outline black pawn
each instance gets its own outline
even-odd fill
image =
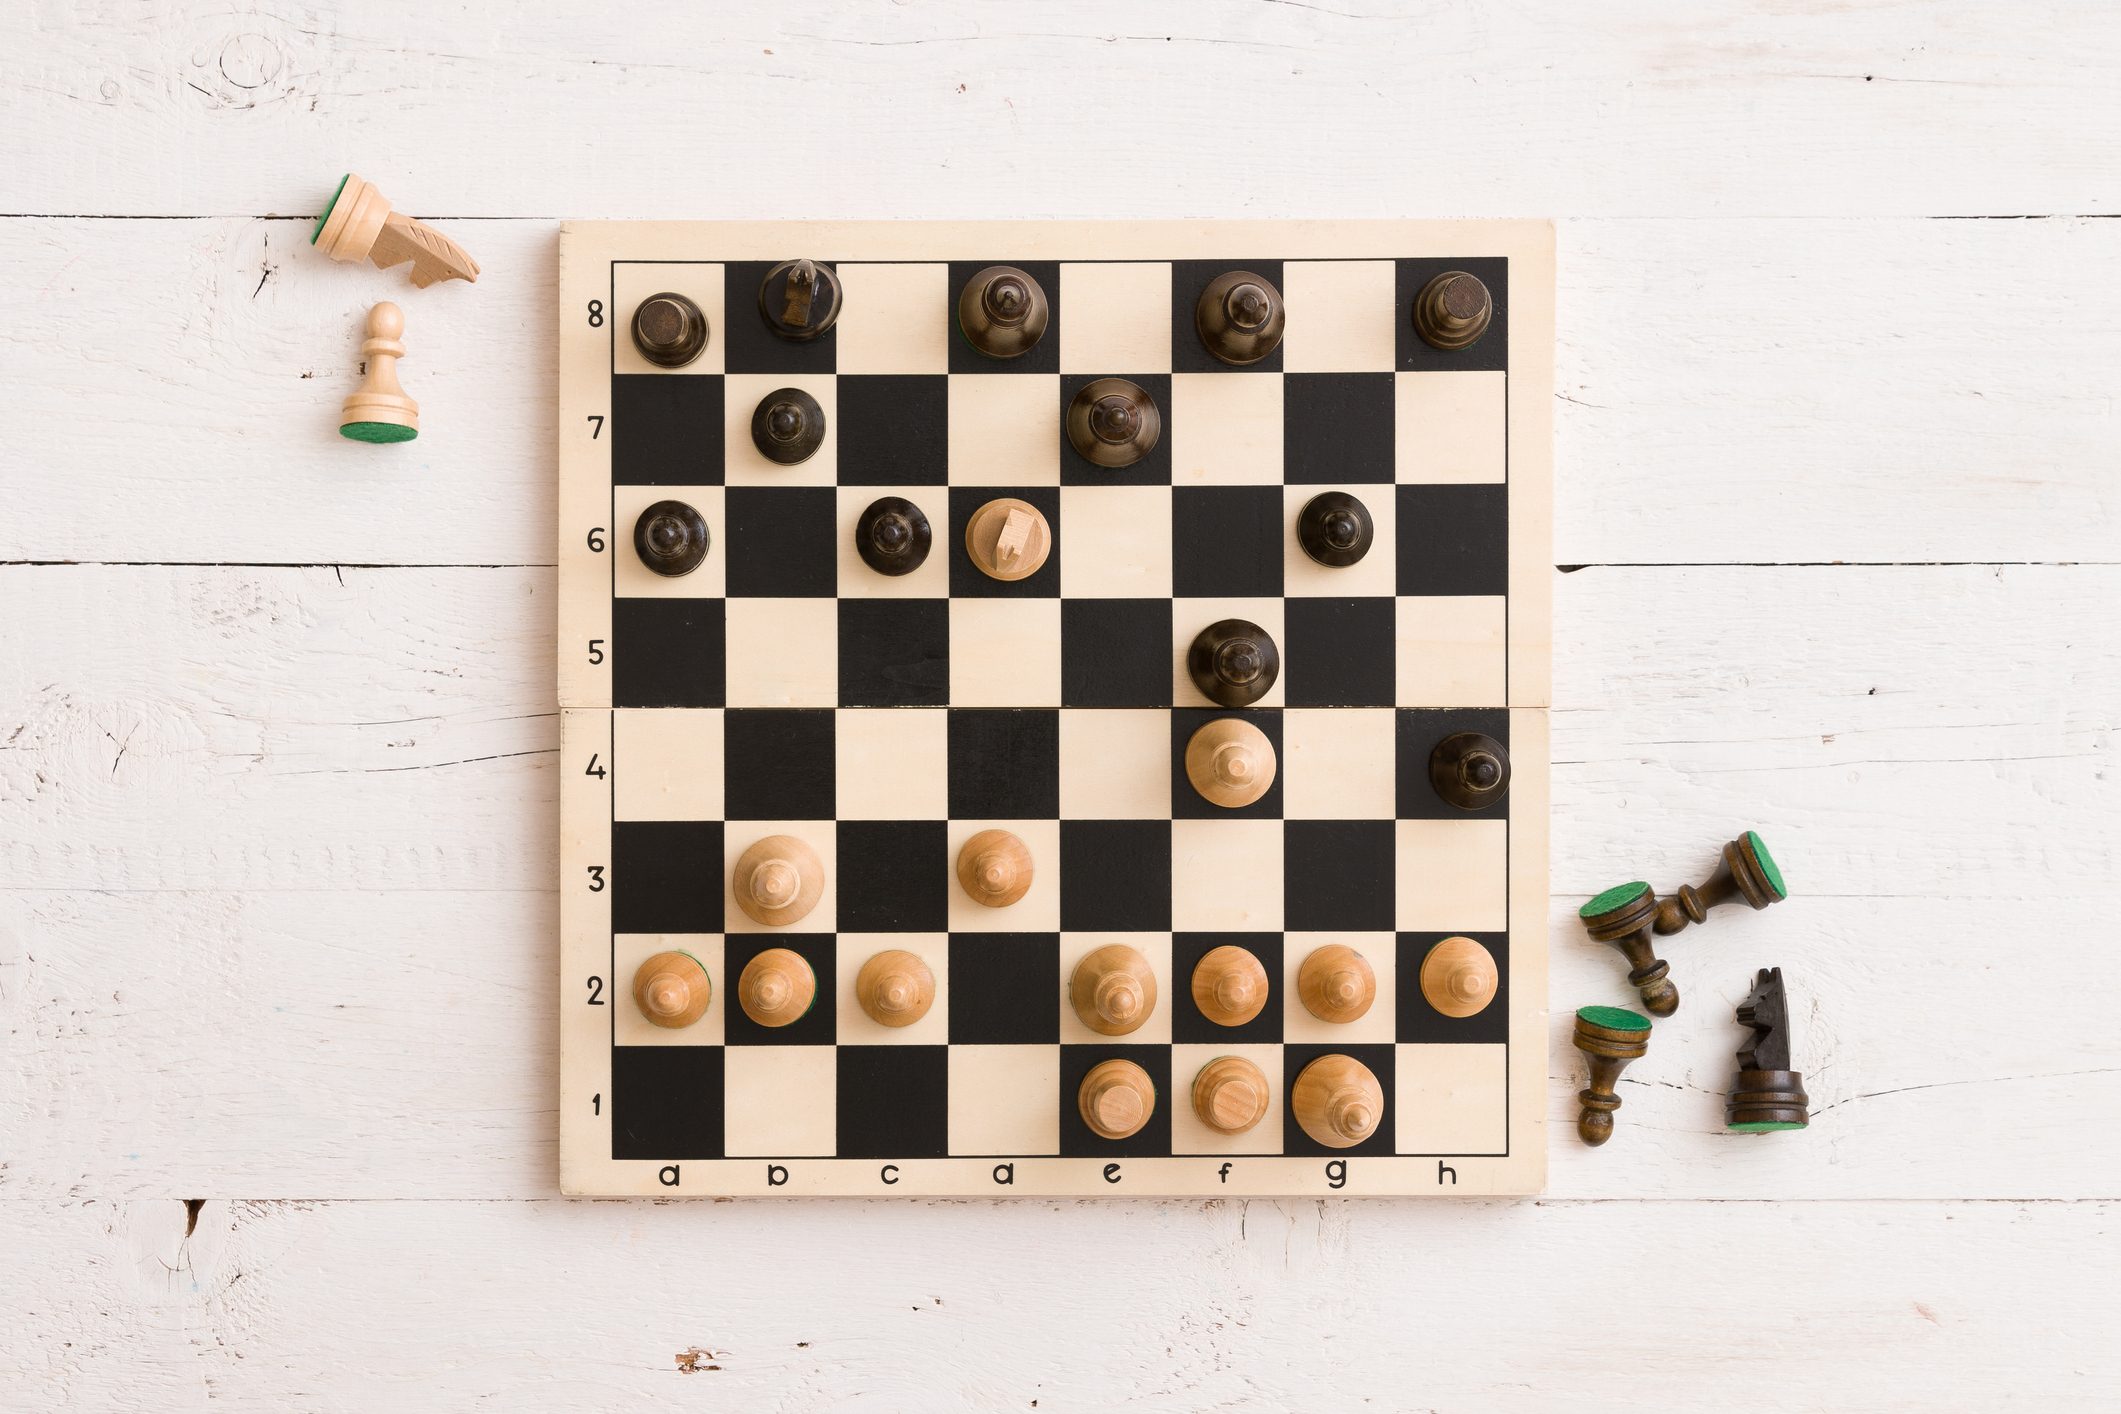
[[[1374,536],[1374,525],[1368,510],[1360,500],[1348,493],[1335,491],[1313,496],[1300,511],[1298,533],[1301,546],[1314,561],[1330,567],[1347,567],[1359,562],[1370,549]]]
[[[1259,625],[1239,619],[1225,619],[1210,625],[1197,636],[1186,655],[1189,674],[1201,693],[1221,706],[1236,708],[1248,706],[1262,698],[1272,687],[1279,673],[1279,652],[1271,636]]]
[[[822,443],[826,428],[825,414],[816,399],[800,388],[781,388],[770,393],[757,405],[751,424],[751,435],[757,450],[768,460],[784,465],[798,464],[814,454]]]
[[[900,497],[883,497],[871,503],[860,516],[855,531],[857,551],[868,566],[884,575],[899,576],[912,572],[925,561],[932,545],[932,527],[920,507]]]
[[[1458,732],[1444,738],[1432,751],[1429,763],[1430,781],[1442,800],[1462,810],[1475,811],[1494,805],[1506,795],[1511,775],[1507,750],[1496,740],[1478,732]]]
[[[796,259],[774,266],[762,282],[759,297],[760,314],[771,331],[781,338],[804,343],[820,337],[831,329],[841,311],[842,289],[837,275],[829,266],[807,259]]]
[[[690,504],[673,499],[651,504],[637,519],[633,536],[636,553],[644,565],[656,574],[667,577],[679,577],[693,572],[704,562],[712,540],[703,515]]]
[[[705,349],[709,336],[708,320],[694,300],[676,292],[663,292],[650,296],[638,306],[631,322],[631,338],[645,360],[662,367],[675,368],[690,364]]]

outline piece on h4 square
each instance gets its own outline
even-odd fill
[[[932,526],[919,507],[905,498],[886,496],[871,502],[859,516],[855,530],[856,548],[864,563],[879,573],[894,577],[908,574],[924,563],[932,544]]]
[[[1015,582],[1033,575],[1045,564],[1052,546],[1051,529],[1042,512],[1028,502],[1013,498],[999,498],[980,506],[966,523],[966,550],[976,567],[993,579]]]
[[[1589,1068],[1586,1087],[1579,1092],[1578,1134],[1583,1143],[1594,1147],[1606,1143],[1613,1131],[1612,1113],[1622,1106],[1614,1090],[1625,1065],[1646,1053],[1651,1033],[1651,1021],[1630,1009],[1592,1005],[1577,1010],[1573,1036],[1574,1046],[1586,1055]]]
[[[1242,708],[1259,701],[1273,686],[1279,671],[1279,652],[1271,636],[1258,624],[1235,618],[1216,621],[1200,632],[1188,650],[1187,665],[1189,676],[1203,695],[1223,707]]]
[[[631,338],[638,352],[649,362],[665,368],[680,368],[693,362],[706,348],[710,335],[707,317],[698,304],[685,295],[667,291],[651,295],[636,308],[630,327]]]
[[[1298,523],[1299,543],[1309,557],[1319,564],[1335,568],[1351,566],[1361,561],[1370,549],[1374,538],[1374,523],[1366,506],[1356,497],[1346,492],[1330,491],[1311,497],[1300,511]]]
[[[1075,394],[1064,417],[1068,441],[1078,454],[1095,465],[1108,469],[1122,469],[1139,461],[1155,448],[1161,436],[1161,415],[1153,396],[1145,389],[1125,378],[1109,377],[1092,380]]]
[[[481,268],[457,243],[420,222],[393,211],[389,199],[357,174],[346,173],[333,199],[313,230],[311,242],[335,261],[357,261],[366,258],[379,269],[388,269],[409,259],[412,263],[411,281],[420,288],[452,278],[474,283]]]
[[[826,416],[816,398],[801,389],[789,387],[771,391],[758,403],[751,421],[751,436],[757,450],[766,459],[781,465],[794,465],[806,460],[820,448],[826,432]]]
[[[1086,1127],[1099,1137],[1111,1140],[1124,1139],[1140,1131],[1153,1115],[1156,1101],[1155,1084],[1146,1070],[1132,1061],[1109,1058],[1093,1067],[1083,1078],[1078,1091],[1079,1113]]]
[[[1418,335],[1433,347],[1443,351],[1457,351],[1470,347],[1486,333],[1492,318],[1492,298],[1485,284],[1469,272],[1455,271],[1438,274],[1423,287],[1414,301],[1413,320]]]
[[[1272,786],[1278,768],[1272,743],[1258,727],[1239,718],[1218,718],[1199,727],[1188,741],[1184,764],[1189,781],[1202,798],[1215,805],[1232,810],[1258,802]]]
[[[992,266],[978,272],[967,282],[957,305],[957,319],[960,330],[973,349],[990,358],[1009,359],[1029,353],[1045,335],[1051,317],[1047,298],[1037,279],[1024,270],[1007,266]]]
[[[1419,984],[1424,998],[1439,1014],[1457,1019],[1473,1016],[1485,1009],[1496,995],[1499,983],[1499,969],[1492,953],[1475,939],[1453,935],[1438,942],[1424,958],[1419,973]]]
[[[1787,1002],[1780,968],[1759,969],[1751,992],[1736,1006],[1736,1018],[1753,1031],[1747,1043],[1738,1052],[1739,1069],[1726,1105],[1727,1130],[1738,1132],[1772,1132],[1807,1128],[1809,1099],[1800,1074],[1792,1070]]]
[[[1461,810],[1476,811],[1495,804],[1507,794],[1510,776],[1509,757],[1501,743],[1483,733],[1457,732],[1443,738],[1431,752],[1428,768],[1432,785],[1442,799]]]
[[[691,573],[704,563],[711,544],[711,535],[703,515],[688,503],[677,500],[665,500],[651,504],[638,517],[632,536],[637,555],[645,567],[660,576],[678,578]]]
[[[1270,280],[1251,271],[1237,270],[1218,275],[1204,290],[1196,306],[1196,330],[1207,352],[1224,363],[1239,366],[1255,363],[1272,353],[1281,341],[1286,321],[1282,296]]]
[[[1311,1061],[1298,1076],[1290,1091],[1290,1108],[1301,1129],[1313,1140],[1329,1148],[1349,1148],[1364,1141],[1376,1132],[1384,1117],[1384,1099],[1381,1085],[1369,1067],[1345,1054],[1329,1054]]]
[[[780,337],[795,342],[809,342],[831,330],[840,313],[843,289],[836,273],[827,265],[808,259],[796,259],[774,266],[760,284],[759,312],[770,330]]]
[[[776,1028],[791,1024],[807,1014],[816,997],[816,975],[806,958],[786,948],[770,948],[755,955],[742,970],[737,989],[740,1006],[749,1019],[761,1026]]]
[[[343,401],[340,431],[346,438],[372,443],[392,443],[412,440],[419,435],[418,404],[402,390],[397,374],[397,361],[404,356],[402,312],[396,304],[386,301],[373,306],[366,320],[366,337],[360,349],[366,373],[357,390]]]
[[[673,950],[653,954],[638,967],[633,980],[632,993],[644,1018],[656,1026],[675,1029],[693,1025],[705,1014],[713,991],[705,967],[688,953]]]
[[[1652,937],[1671,935],[1706,919],[1709,908],[1739,900],[1758,911],[1788,896],[1782,874],[1757,832],[1750,831],[1724,845],[1717,868],[1702,886],[1683,885],[1674,897],[1660,899],[1646,882],[1636,881],[1611,888],[1591,899],[1579,911],[1590,938],[1616,948],[1630,964],[1629,982],[1636,986],[1646,1008],[1655,1016],[1670,1016],[1677,1010],[1678,992],[1668,979],[1669,965],[1655,956]]]

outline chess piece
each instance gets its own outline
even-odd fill
[[[695,1024],[706,1012],[713,992],[706,969],[698,960],[683,951],[666,951],[652,955],[636,969],[632,986],[633,997],[644,1018],[658,1027],[677,1029]]]
[[[1250,271],[1229,271],[1213,279],[1204,290],[1196,306],[1196,330],[1207,352],[1224,363],[1241,366],[1259,362],[1279,346],[1284,331],[1285,311],[1281,294],[1269,280]]]
[[[1374,537],[1374,523],[1366,506],[1356,497],[1345,492],[1331,491],[1311,497],[1300,511],[1298,523],[1299,543],[1309,557],[1321,565],[1337,568],[1351,566],[1361,561],[1371,548]]]
[[[1350,946],[1331,944],[1312,950],[1300,965],[1297,984],[1298,994],[1306,1009],[1321,1021],[1337,1024],[1351,1023],[1368,1013],[1377,993],[1374,972],[1366,958]]]
[[[1010,359],[1029,353],[1045,335],[1051,317],[1048,300],[1038,281],[1024,270],[1007,266],[993,266],[979,271],[966,283],[956,307],[959,328],[973,348],[989,358]]]
[[[1630,965],[1629,982],[1637,987],[1646,1009],[1660,1017],[1673,1015],[1679,1002],[1676,988],[1668,979],[1669,965],[1655,956],[1652,937],[1674,935],[1692,923],[1704,923],[1710,907],[1741,900],[1757,911],[1787,897],[1783,877],[1758,834],[1750,831],[1723,847],[1718,867],[1701,887],[1682,886],[1674,898],[1660,899],[1646,882],[1636,881],[1614,887],[1594,897],[1579,910],[1589,937],[1618,949]]]
[[[1188,650],[1187,671],[1199,692],[1223,707],[1242,708],[1257,702],[1270,691],[1279,673],[1279,653],[1271,636],[1257,624],[1234,618],[1217,621],[1201,631]]]
[[[631,322],[631,338],[638,352],[650,363],[667,368],[679,368],[693,362],[706,348],[710,334],[708,320],[698,304],[683,294],[662,291],[645,299],[637,306]]]
[[[881,1025],[895,1028],[909,1026],[929,1013],[936,994],[934,974],[924,959],[908,950],[892,949],[876,953],[865,962],[858,973],[855,986],[857,1000],[867,1017]]]
[[[1472,346],[1487,332],[1492,316],[1492,301],[1487,287],[1476,277],[1463,271],[1442,273],[1428,281],[1416,297],[1413,310],[1414,327],[1422,339],[1436,349],[1455,352]]]
[[[801,389],[789,387],[770,392],[758,403],[751,421],[751,437],[758,452],[768,460],[783,465],[794,465],[806,460],[820,448],[826,432],[826,419],[823,409],[814,397]]]
[[[396,304],[386,301],[373,306],[366,319],[366,335],[361,350],[365,375],[357,390],[343,401],[340,431],[346,438],[373,443],[392,443],[412,440],[419,435],[418,404],[402,390],[397,374],[397,361],[405,355],[402,312]]]
[[[1042,512],[1028,502],[1012,498],[999,498],[983,504],[969,519],[966,530],[966,549],[975,566],[990,577],[1002,581],[1017,581],[1033,575],[1045,564],[1052,547],[1051,529]]]
[[[1373,1136],[1385,1116],[1383,1090],[1374,1073],[1359,1061],[1345,1054],[1331,1054],[1314,1059],[1298,1076],[1290,1092],[1291,1111],[1304,1132],[1314,1141],[1329,1148],[1350,1148]]]
[[[802,1018],[811,1009],[816,993],[815,974],[808,961],[798,953],[784,948],[769,948],[755,955],[742,970],[737,989],[739,1003],[746,1016],[758,1025],[771,1028],[784,1027]]]
[[[987,907],[1000,908],[1016,903],[1026,895],[1034,878],[1034,860],[1024,840],[1006,830],[990,829],[976,833],[962,845],[956,861],[956,877],[970,899]]]
[[[633,534],[633,542],[638,557],[648,569],[660,576],[679,577],[692,573],[704,562],[711,544],[709,529],[702,514],[688,503],[676,500],[665,500],[650,504],[637,519]]]
[[[1068,441],[1077,453],[1093,464],[1110,470],[1134,465],[1155,448],[1161,435],[1161,415],[1153,397],[1142,387],[1126,379],[1111,377],[1095,379],[1077,392],[1064,416]]]
[[[1612,1114],[1622,1105],[1614,1092],[1619,1076],[1629,1062],[1645,1054],[1651,1033],[1651,1021],[1630,1009],[1594,1005],[1577,1010],[1573,1038],[1575,1046],[1588,1058],[1587,1086],[1579,1092],[1578,1134],[1585,1145],[1600,1146],[1611,1137],[1613,1126]]]
[[[1199,794],[1211,804],[1230,809],[1243,808],[1261,799],[1271,787],[1276,775],[1276,756],[1271,742],[1259,728],[1240,718],[1219,718],[1202,725],[1189,739],[1184,762],[1188,779]]]
[[[1239,1027],[1258,1017],[1268,1001],[1271,988],[1264,966],[1252,952],[1236,945],[1221,945],[1210,950],[1197,962],[1190,980],[1191,995],[1197,1009],[1208,1021],[1223,1027]]]
[[[758,299],[760,312],[769,329],[779,337],[795,342],[810,342],[831,330],[841,310],[842,286],[832,267],[803,258],[774,265],[762,282]]]
[[[1156,1098],[1155,1086],[1146,1070],[1132,1061],[1111,1058],[1092,1067],[1079,1085],[1078,1102],[1082,1121],[1096,1136],[1110,1140],[1124,1139],[1140,1131],[1153,1115]]]
[[[1433,748],[1429,760],[1429,778],[1434,789],[1445,802],[1462,810],[1477,811],[1501,802],[1507,792],[1511,777],[1508,751],[1496,740],[1481,733],[1466,731],[1447,735]]]
[[[410,259],[410,278],[415,286],[423,289],[437,282],[456,278],[475,283],[481,267],[456,242],[418,221],[392,211],[390,200],[364,179],[350,173],[344,176],[336,194],[313,230],[312,243],[335,261],[352,262],[367,258],[376,268],[386,270]]]
[[[1468,1018],[1486,1009],[1497,993],[1499,972],[1493,955],[1477,940],[1456,935],[1439,941],[1423,959],[1418,980],[1424,998],[1437,1013],[1450,1018]]]
[[[1758,969],[1753,989],[1736,1008],[1737,1021],[1752,1029],[1746,1044],[1738,1052],[1739,1069],[1726,1104],[1726,1129],[1735,1132],[1772,1132],[1807,1128],[1809,1099],[1800,1074],[1792,1070],[1787,1006],[1780,968]]]
[[[1259,1066],[1244,1057],[1224,1056],[1212,1060],[1197,1073],[1190,1094],[1195,1114],[1211,1129],[1224,1134],[1241,1134],[1255,1127],[1268,1111],[1271,1097],[1268,1079]]]
[[[771,927],[787,926],[801,920],[816,906],[823,892],[824,872],[820,858],[807,843],[791,835],[773,835],[758,840],[741,854],[732,873],[732,892],[740,909],[754,922]]]
[[[855,530],[856,549],[865,564],[879,573],[893,577],[909,574],[925,562],[932,544],[932,528],[925,514],[912,501],[889,495],[871,502],[860,515]]]
[[[1070,1005],[1083,1025],[1104,1036],[1128,1035],[1145,1023],[1153,1011],[1157,1000],[1157,983],[1149,961],[1137,950],[1124,944],[1112,944],[1097,948],[1083,957],[1072,973],[1069,986]]]

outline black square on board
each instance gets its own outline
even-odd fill
[[[1395,264],[1397,367],[1403,370],[1502,370],[1508,368],[1508,260],[1504,257],[1454,257],[1398,260]],[[1412,314],[1420,290],[1436,275],[1457,270],[1477,276],[1488,288],[1492,303],[1491,324],[1478,341],[1463,350],[1448,351],[1432,348],[1415,330]]]
[[[768,934],[726,934],[724,940],[725,1039],[727,1045],[830,1045],[836,1041],[836,937],[832,934],[790,934],[776,931]],[[752,1020],[735,1000],[744,969],[757,954],[780,947],[799,954],[811,965],[817,989],[810,1010],[795,1021],[780,1027],[766,1027]]]
[[[948,1047],[940,1045],[872,1045],[839,1047],[836,1056],[836,1153],[839,1158],[934,1158],[948,1154]]]
[[[715,485],[724,482],[723,379],[704,375],[614,375],[610,424],[613,482],[618,485]]]
[[[724,816],[728,819],[831,819],[836,815],[834,713],[829,709],[728,709],[724,714]]]
[[[723,1157],[724,1057],[720,1046],[614,1046],[610,1102],[613,1159],[667,1161]]]
[[[719,933],[724,923],[722,871],[724,825],[719,821],[617,821],[612,824],[612,844],[608,886],[612,893],[612,926],[614,933]]]
[[[1059,383],[1060,461],[1063,485],[1170,486],[1173,479],[1172,449],[1174,432],[1171,375],[1135,373],[1114,370],[1104,375],[1072,374],[1062,376]],[[1154,446],[1139,461],[1122,468],[1105,468],[1083,458],[1074,448],[1067,435],[1067,411],[1078,393],[1099,377],[1121,377],[1141,387],[1153,401],[1160,418],[1160,434]]]
[[[1307,373],[1286,375],[1283,388],[1284,478],[1290,484],[1392,483],[1396,478],[1394,375],[1383,373]]]
[[[1175,487],[1172,506],[1173,594],[1180,597],[1278,596],[1282,593],[1284,540],[1295,532],[1285,521],[1282,490],[1277,486]]]
[[[989,819],[1045,819],[1058,817],[1058,711],[1054,709],[952,709],[948,714],[948,804],[951,819],[973,821]]]
[[[1167,707],[1172,701],[1172,607],[1170,599],[1078,599],[1062,598],[1062,702],[1065,707]]]
[[[943,706],[948,700],[949,666],[949,607],[947,599],[841,599],[838,603],[839,702],[843,706]]]
[[[946,822],[945,821],[840,821],[837,827],[838,889],[838,927],[842,933],[944,932],[948,926]]]
[[[1283,748],[1283,723],[1280,711],[1256,710],[1239,713],[1220,708],[1179,708],[1171,712],[1171,795],[1174,818],[1211,819],[1276,819],[1283,815],[1283,788],[1287,762]],[[1233,808],[1210,803],[1193,785],[1186,768],[1186,752],[1193,735],[1209,722],[1235,716],[1263,732],[1270,744],[1278,768],[1267,791],[1252,804]]]
[[[1175,372],[1281,372],[1284,354],[1280,345],[1259,361],[1242,366],[1224,363],[1208,351],[1199,334],[1196,320],[1200,297],[1211,282],[1226,272],[1245,271],[1264,278],[1280,293],[1283,281],[1283,266],[1280,260],[1236,260],[1206,261],[1195,260],[1172,262],[1172,325],[1171,344],[1172,366]]]
[[[1213,933],[1180,933],[1173,934],[1171,975],[1173,1039],[1178,1043],[1227,1044],[1280,1042],[1283,1034],[1282,965],[1284,941],[1282,934],[1261,932]],[[1191,979],[1198,964],[1210,951],[1227,945],[1242,948],[1258,959],[1269,980],[1268,1002],[1254,1019],[1232,1028],[1211,1021],[1200,1012],[1191,995]]]
[[[830,487],[729,487],[725,493],[727,592],[730,596],[785,597],[833,597],[837,591],[837,515],[835,491]]]
[[[1450,935],[1439,933],[1399,933],[1396,942],[1396,1041],[1403,1043],[1502,1043],[1508,1040],[1508,957],[1507,934],[1482,932]],[[1494,958],[1498,973],[1497,991],[1485,1008],[1469,1017],[1453,1018],[1434,1010],[1422,992],[1419,969],[1431,950],[1447,936],[1467,937],[1484,946]]]
[[[955,597],[1028,598],[1059,596],[1062,538],[1059,487],[986,486],[952,486],[949,492],[947,543],[938,543],[932,553],[949,553],[950,594]],[[964,550],[967,528],[974,513],[989,501],[1006,498],[1020,500],[1037,508],[1046,520],[1052,536],[1048,561],[1033,574],[1018,581],[999,581],[982,572]],[[942,542],[943,526],[934,525],[937,541]]]
[[[1107,1156],[1115,1158],[1167,1155],[1171,1153],[1171,1114],[1174,1104],[1187,1102],[1174,1092],[1171,1048],[1167,1045],[1134,1045],[1103,1043],[1092,1045],[1065,1045],[1061,1047],[1058,1103],[1060,1110],[1060,1153],[1064,1156]],[[1134,1135],[1118,1140],[1102,1138],[1091,1131],[1082,1119],[1078,1095],[1083,1079],[1093,1067],[1107,1060],[1129,1060],[1145,1069],[1156,1091],[1156,1104],[1145,1126]]]
[[[1059,934],[955,934],[950,936],[948,974],[949,1038],[951,1045],[1058,1044],[1059,1035]]]
[[[1060,922],[1067,931],[1169,931],[1171,914],[1172,840],[1169,819],[1144,820],[1064,820],[1060,822]]]
[[[1455,732],[1476,732],[1493,738],[1507,750],[1509,745],[1509,711],[1505,708],[1401,709],[1395,712],[1395,815],[1403,819],[1461,819],[1508,818],[1508,792],[1499,800],[1479,810],[1467,811],[1445,801],[1436,791],[1429,776],[1429,759],[1436,746]]]
[[[1396,488],[1397,590],[1398,595],[1495,596],[1507,594],[1509,588],[1507,486],[1502,484],[1402,485]]]
[[[975,373],[1017,373],[1054,374],[1059,373],[1059,350],[1062,331],[1061,269],[1058,261],[1026,261],[1004,256],[985,260],[949,262],[949,372],[954,374]],[[1029,352],[1014,358],[995,359],[978,352],[964,336],[957,313],[963,291],[974,275],[994,265],[1014,266],[1032,276],[1040,285],[1049,306],[1049,322],[1045,334]]]
[[[1284,919],[1290,931],[1387,931],[1393,927],[1395,896],[1395,826],[1391,820],[1299,820],[1284,823]]]
[[[613,640],[607,645],[593,645],[598,652],[610,652],[613,672],[613,699],[615,707],[721,707],[725,697],[725,617],[723,600],[683,598],[615,598],[613,603]]]
[[[1396,607],[1393,599],[1382,597],[1348,598],[1293,597],[1284,603],[1284,680],[1288,706],[1391,706],[1396,698]]]
[[[732,374],[832,374],[836,367],[836,328],[806,343],[783,339],[772,331],[761,312],[760,290],[766,276],[781,260],[733,262],[725,264],[725,310],[723,331],[725,372]]]
[[[1291,1095],[1303,1070],[1316,1059],[1335,1053],[1347,1055],[1366,1066],[1377,1078],[1384,1098],[1383,1118],[1374,1133],[1358,1145],[1337,1149],[1323,1145],[1306,1135],[1294,1117],[1293,1105],[1285,1101],[1282,1107],[1284,1123],[1284,1154],[1291,1156],[1317,1156],[1329,1159],[1389,1155],[1393,1150],[1397,1113],[1393,1046],[1385,1044],[1364,1045],[1339,1043],[1331,1044],[1288,1044],[1283,1049],[1284,1087]]]
[[[841,375],[836,379],[839,484],[844,485],[944,485],[947,479],[949,383],[945,375]]]

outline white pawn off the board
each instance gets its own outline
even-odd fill
[[[416,438],[419,430],[418,405],[401,387],[397,374],[397,361],[405,355],[403,313],[395,303],[384,301],[372,307],[367,318],[367,335],[361,349],[365,372],[361,386],[343,402],[340,430],[345,438],[374,443],[402,442]]]

